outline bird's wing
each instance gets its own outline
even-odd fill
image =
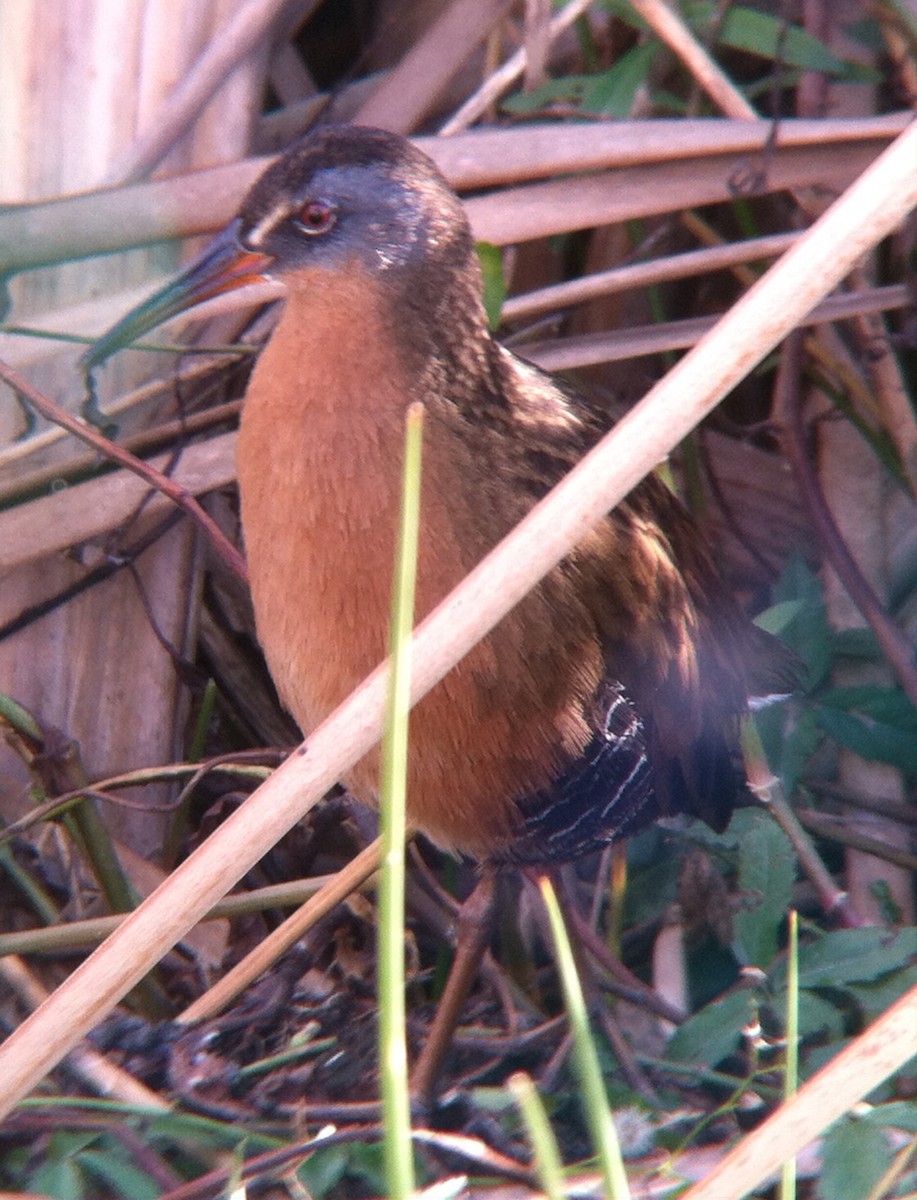
[[[622,690],[641,718],[660,812],[689,811],[717,826],[725,825],[742,784],[735,767],[738,721],[749,695],[792,690],[795,673],[789,652],[775,639],[757,628],[740,609],[715,562],[712,548],[680,501],[656,475],[650,475],[584,538],[560,567],[590,612],[603,649],[609,682]],[[528,504],[547,492],[613,424],[611,417],[581,393],[503,352],[510,383],[504,384],[514,436],[500,439],[500,446],[513,448],[499,470],[515,476],[512,494],[528,496]]]

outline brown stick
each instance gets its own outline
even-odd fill
[[[806,449],[806,431],[802,415],[800,393],[802,342],[798,330],[788,338],[781,361],[775,389],[774,418],[776,431],[782,450],[796,477],[804,504],[817,531],[829,562],[874,633],[903,690],[913,704],[917,707],[917,670],[914,666],[912,649],[906,637],[886,613],[878,597],[853,558],[815,477]]]
[[[487,871],[459,911],[456,952],[445,990],[437,1006],[435,1017],[422,1051],[411,1074],[412,1101],[424,1111],[429,1108],[440,1069],[454,1035],[460,1012],[479,968],[492,930],[496,897],[496,876]]]
[[[167,496],[195,522],[230,568],[244,583],[248,580],[247,566],[243,556],[190,493],[165,475],[106,437],[84,420],[75,416],[45,396],[30,384],[26,378],[0,359],[0,378],[4,381],[46,419],[65,429],[110,461],[129,470],[147,482],[151,487]]]

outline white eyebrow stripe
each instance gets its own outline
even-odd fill
[[[259,247],[265,237],[279,222],[286,215],[287,207],[286,201],[279,201],[250,231],[246,240],[253,248]]]

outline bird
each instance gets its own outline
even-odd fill
[[[361,125],[325,125],[307,132],[265,170],[227,226],[182,273],[103,335],[82,358],[87,379],[111,354],[157,325],[205,300],[268,276],[282,283],[283,309],[248,381],[236,446],[241,518],[258,637],[280,698],[307,737],[387,655],[406,413],[418,401],[425,411],[416,605],[418,620],[431,611],[608,430],[613,421],[606,407],[567,381],[527,363],[493,337],[483,305],[480,261],[463,205],[430,158],[403,136]],[[793,691],[798,670],[790,651],[746,617],[719,570],[715,551],[671,489],[652,473],[601,521],[411,712],[407,821],[444,851],[479,863],[481,880],[460,911],[454,965],[411,1079],[415,1104],[427,1108],[460,1011],[487,943],[501,870],[553,871],[666,817],[687,813],[723,830],[735,807],[751,799],[739,762],[737,731],[751,699]],[[353,766],[340,782],[371,807],[379,797],[378,749]]]
[[[512,353],[492,335],[483,305],[481,269],[469,223],[459,199],[428,156],[401,135],[358,125],[329,125],[310,130],[266,169],[226,228],[175,280],[116,324],[83,358],[88,373],[128,341],[203,300],[268,276],[282,281],[284,306],[247,386],[236,447],[241,516],[258,636],[280,698],[307,736],[387,654],[405,413],[418,400],[425,411],[416,615],[426,616],[607,431],[612,419],[596,400]],[[445,851],[493,866],[569,862],[666,816],[685,812],[721,830],[746,792],[736,753],[738,724],[751,696],[781,694],[794,686],[788,651],[745,616],[719,571],[714,550],[670,488],[652,474],[612,511],[413,709],[407,786],[409,822]],[[376,804],[380,763],[373,751],[341,780],[360,801]]]

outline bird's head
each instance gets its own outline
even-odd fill
[[[443,297],[448,281],[464,278],[474,292],[479,288],[472,236],[460,203],[430,159],[405,139],[378,129],[345,125],[324,127],[306,134],[269,167],[246,196],[238,215],[180,275],[121,320],[92,347],[83,358],[84,367],[91,371],[116,351],[168,319],[208,299],[266,277],[278,276],[290,287],[306,289],[314,272],[355,271],[372,275],[418,303],[418,297]]]
[[[471,236],[462,207],[430,159],[405,139],[384,131],[354,126],[326,127],[306,136],[275,162],[253,187],[240,210],[237,238],[245,250],[269,256],[278,274],[293,274],[314,269],[361,269],[370,273],[390,273],[424,264],[454,267],[463,265],[472,250]]]

